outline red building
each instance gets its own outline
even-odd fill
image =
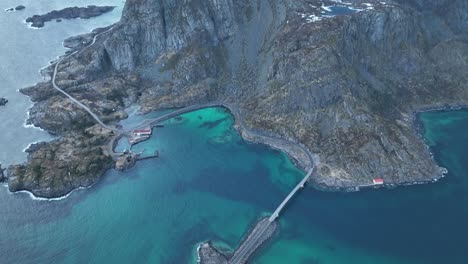
[[[133,133],[135,136],[139,136],[150,135],[152,134],[152,132],[151,128],[148,128],[144,129],[138,129],[133,131]]]
[[[380,185],[384,184],[384,180],[380,178],[376,179],[373,179],[374,186],[375,185]]]

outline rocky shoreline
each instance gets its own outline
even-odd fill
[[[210,241],[202,243],[201,243],[197,249],[197,253],[198,259],[197,264],[229,264],[227,256],[222,253],[214,247]]]
[[[306,20],[304,15],[318,10],[301,1],[261,1],[256,9],[247,1],[222,0],[220,6],[210,0],[194,6],[187,6],[185,0],[178,0],[170,9],[164,1],[148,0],[127,0],[121,20],[92,46],[58,66],[57,84],[89,107],[107,123],[112,124],[126,117],[123,110],[131,104],[141,105],[143,112],[221,101],[229,105],[236,119],[236,128],[245,139],[269,145],[287,152],[301,168],[310,167],[310,155],[318,170],[312,181],[315,187],[327,190],[355,190],[372,183],[372,179],[383,178],[387,187],[411,183],[432,182],[440,178],[443,171],[435,162],[420,136],[415,132],[412,113],[429,105],[456,105],[468,102],[467,76],[468,62],[456,54],[468,53],[468,45],[465,40],[468,30],[462,22],[468,5],[462,0],[454,0],[441,12],[437,1],[429,0],[423,8],[415,1],[392,0],[385,4],[371,0],[375,8],[345,16],[327,17],[317,21]],[[26,186],[34,193],[42,193],[51,182],[60,182],[67,191],[71,186],[80,187],[80,176],[66,176],[67,170],[55,171],[55,167],[80,167],[81,141],[87,142],[85,149],[102,149],[94,157],[100,160],[109,155],[107,144],[98,134],[89,135],[86,131],[93,127],[94,121],[83,111],[58,94],[48,82],[21,90],[35,102],[28,122],[59,136],[60,140],[53,141],[30,153],[31,159],[19,169],[11,170],[13,186]],[[70,39],[65,44],[75,50],[83,48],[82,42],[90,43],[96,32]],[[45,155],[57,152],[75,153],[76,159],[64,155],[50,163]],[[85,169],[80,175],[96,181],[103,171]],[[32,171],[38,162],[47,165],[39,176]],[[443,35],[439,28],[427,24],[429,20],[446,25]],[[314,6],[331,5],[332,1],[312,0]],[[52,65],[43,74],[51,74]],[[300,145],[285,143],[283,138]],[[255,38],[248,32],[258,32]],[[182,18],[182,7],[187,8]],[[68,178],[65,184],[60,178]]]
[[[197,249],[198,264],[219,264],[235,262],[236,263],[249,263],[250,258],[254,255],[257,250],[265,246],[270,241],[272,237],[279,232],[279,225],[277,221],[269,222],[268,218],[261,218],[245,234],[241,242],[234,252],[226,253],[228,252],[223,252],[215,247],[210,241],[201,243]]]
[[[86,188],[93,185],[107,170],[113,167],[114,163],[111,157],[110,153],[106,153],[104,147],[108,142],[112,136],[112,132],[103,129],[96,125],[80,133],[75,133],[64,136],[50,142],[42,142],[31,145],[26,151],[28,155],[27,167],[25,164],[9,166],[7,171],[8,179],[8,187],[11,192],[26,191],[31,192],[35,197],[46,198],[53,198],[62,197],[79,188]]]
[[[33,15],[32,17],[28,17],[26,20],[27,23],[31,23],[31,27],[40,28],[44,26],[47,21],[57,20],[58,23],[63,19],[74,19],[78,18],[83,19],[87,19],[99,16],[105,13],[112,11],[116,6],[100,6],[90,5],[86,7],[71,7],[65,8],[61,10],[55,10],[43,15]]]

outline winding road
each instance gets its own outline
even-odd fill
[[[276,209],[267,221],[261,222],[262,226],[258,228],[254,228],[253,232],[240,246],[229,261],[230,264],[240,264],[245,263],[254,252],[265,240],[265,232],[270,226],[279,216],[282,211],[287,204],[307,182],[313,173],[314,168],[313,157],[309,150],[300,144],[281,138],[262,134],[248,129],[241,115],[240,110],[236,107],[224,102],[215,101],[202,104],[194,105],[178,109],[172,112],[153,119],[146,120],[132,129],[123,130],[107,125],[88,107],[59,87],[56,82],[57,75],[59,66],[64,60],[81,53],[95,44],[98,37],[111,31],[118,25],[116,24],[107,30],[95,35],[91,43],[85,47],[59,59],[55,65],[51,82],[54,88],[68,98],[74,103],[89,113],[98,124],[104,128],[113,131],[117,133],[114,139],[118,138],[122,135],[128,134],[131,130],[155,125],[159,123],[182,114],[204,108],[220,106],[228,108],[234,116],[245,133],[252,138],[263,138],[267,140],[273,140],[287,145],[299,147],[309,159],[308,171],[304,178],[300,181]]]
[[[69,94],[59,87],[56,83],[56,78],[59,66],[64,60],[69,58],[76,54],[81,53],[92,46],[96,43],[98,37],[114,29],[117,26],[115,25],[107,30],[95,35],[92,41],[89,45],[78,51],[78,50],[72,53],[67,56],[60,58],[57,62],[54,68],[53,76],[51,81],[54,88],[55,89],[70,99],[74,103],[81,107],[93,117],[98,124],[105,128],[113,131],[119,133],[126,132],[117,128],[106,125],[95,113],[91,111],[91,109]]]

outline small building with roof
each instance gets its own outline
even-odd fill
[[[384,184],[384,180],[380,178],[375,178],[377,179],[373,179],[373,184],[376,185],[383,185]]]

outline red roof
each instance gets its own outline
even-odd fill
[[[373,182],[376,183],[384,183],[384,180],[380,178],[376,179],[373,179]]]

